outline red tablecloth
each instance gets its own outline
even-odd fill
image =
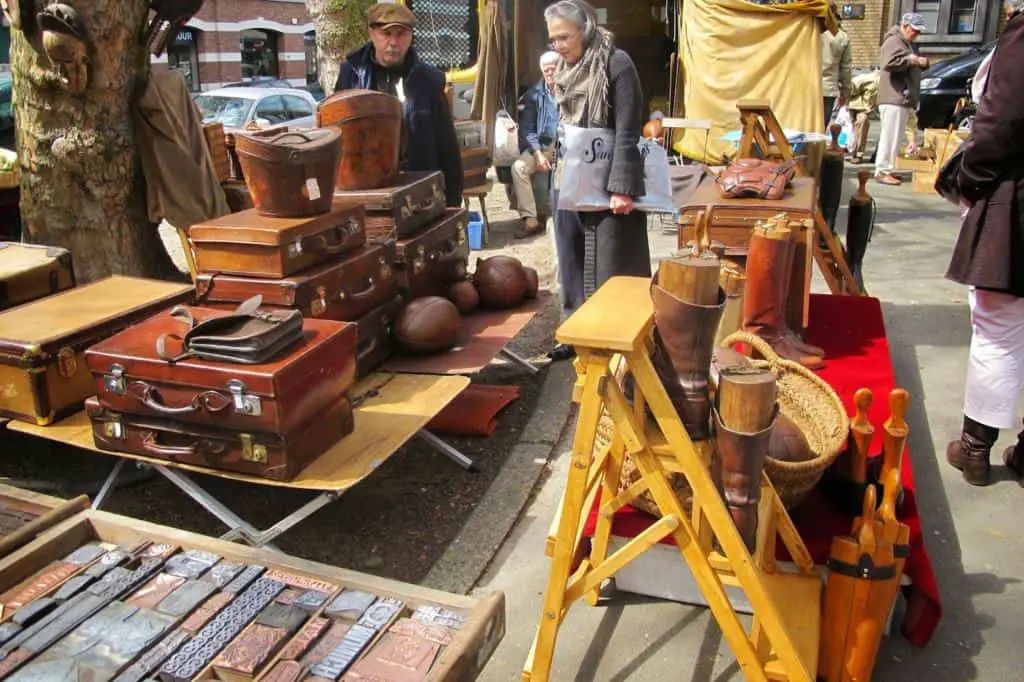
[[[835,389],[852,416],[853,392],[862,387],[871,389],[875,397],[869,416],[876,429],[871,452],[880,453],[882,449],[881,427],[888,415],[887,395],[896,386],[880,303],[875,298],[820,295],[811,295],[808,341],[825,349],[827,354],[826,367],[818,374]],[[903,457],[902,478],[904,498],[898,510],[898,517],[910,527],[911,549],[904,571],[913,584],[907,591],[908,607],[902,626],[904,636],[919,647],[927,644],[941,616],[941,605],[937,585],[929,557],[923,543],[922,526],[916,500],[911,458],[907,455]],[[827,559],[833,537],[850,532],[852,518],[838,509],[820,490],[814,490],[791,516],[816,563],[823,564]],[[613,533],[621,537],[633,537],[651,524],[651,516],[627,507],[615,515]],[[591,536],[595,527],[598,500],[587,521],[584,535]]]

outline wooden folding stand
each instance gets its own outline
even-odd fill
[[[572,344],[577,352],[579,418],[573,443],[570,469],[553,539],[549,538],[548,553],[553,559],[537,635],[521,679],[536,682],[549,680],[558,630],[571,603],[581,597],[595,605],[600,583],[664,538],[671,536],[710,606],[747,679],[811,682],[816,674],[820,632],[821,579],[813,573],[813,562],[768,478],[763,476],[757,549],[750,555],[709,474],[711,443],[691,441],[656,373],[650,357],[654,314],[647,278],[617,277],[608,281],[557,331],[558,342]],[[646,530],[610,556],[608,550],[613,514],[645,490],[650,490],[662,515]],[[754,609],[753,626],[748,634],[724,590],[726,585],[740,587]],[[687,513],[667,482],[667,473],[684,473],[693,491],[692,513]],[[600,514],[588,557],[581,546],[584,521],[599,490],[601,494]],[[593,451],[599,422],[605,410],[615,423],[610,445],[595,455]],[[627,451],[637,465],[642,478],[619,494],[619,477]],[[774,561],[776,538],[781,537],[800,572],[781,573]],[[632,376],[632,405],[616,379],[616,371],[625,368]],[[649,407],[654,423],[645,416]]]

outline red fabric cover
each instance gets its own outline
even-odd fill
[[[850,415],[854,414],[853,395],[858,388],[872,389],[874,400],[868,417],[876,429],[871,452],[882,452],[882,425],[888,417],[888,393],[896,387],[880,303],[875,298],[820,295],[812,295],[810,302],[810,326],[805,340],[826,350],[826,367],[818,372],[838,393]],[[905,454],[902,466],[903,501],[897,512],[898,518],[909,526],[911,550],[905,565],[905,573],[913,583],[908,592],[908,609],[902,625],[903,636],[919,647],[926,645],[934,632],[942,613],[937,583],[923,540],[922,525],[917,506],[910,454]],[[828,557],[833,536],[850,533],[853,518],[839,511],[817,488],[791,515],[809,551],[817,564],[824,564]],[[622,537],[633,537],[651,525],[652,517],[626,506],[613,519],[613,534]],[[596,526],[598,499],[588,517],[584,532],[587,537],[592,536]],[[780,543],[779,559],[788,558]],[[663,542],[673,544],[670,537]]]
[[[454,399],[427,424],[427,428],[437,435],[460,436],[489,436],[496,430],[498,413],[521,396],[519,386],[499,385],[471,384]]]

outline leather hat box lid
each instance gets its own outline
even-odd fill
[[[167,338],[167,351],[176,355],[181,349],[180,339],[186,331],[185,325],[165,311],[90,348],[86,353],[86,362],[93,375],[105,375],[111,372],[112,365],[117,364],[123,368],[122,375],[128,379],[143,378],[168,384],[200,389],[223,390],[230,379],[241,380],[248,392],[266,398],[303,395],[303,386],[313,393],[314,384],[334,382],[333,394],[339,395],[350,386],[353,379],[357,329],[354,324],[325,320],[303,319],[304,340],[285,351],[273,362],[255,365],[215,362],[189,358],[170,364],[156,353],[157,337],[172,333],[178,338]],[[224,311],[190,306],[189,311],[198,322],[230,313]]]
[[[4,281],[21,274],[26,271],[49,264],[55,261],[69,258],[70,254],[67,250],[59,247],[11,242],[0,242],[0,281]]]
[[[341,291],[348,291],[348,286],[361,285],[366,279],[358,279],[359,272],[348,272],[356,269],[362,259],[374,259],[371,268],[379,272],[374,280],[382,283],[391,277],[391,266],[394,261],[394,241],[360,247],[344,255],[341,260],[306,269],[295,275],[279,279],[234,276],[225,274],[199,273],[196,281],[197,295],[199,302],[238,302],[254,295],[261,295],[265,305],[305,308],[317,297],[317,285],[326,287],[328,295],[332,296]]]
[[[403,263],[414,256],[415,252],[421,247],[425,249],[431,249],[435,247],[447,247],[449,251],[455,249],[469,253],[466,228],[468,220],[468,210],[461,208],[447,208],[443,217],[414,237],[396,241],[396,263]]]
[[[65,348],[80,351],[124,327],[128,318],[140,319],[176,304],[191,300],[195,292],[192,285],[130,277],[114,276],[59,293],[0,313],[0,364],[34,367],[45,364]]]
[[[365,212],[363,206],[335,204],[329,213],[303,218],[279,218],[260,215],[254,208],[193,225],[189,230],[189,239],[197,244],[208,243],[252,244],[279,247],[304,238],[338,229],[348,232],[363,231]]]
[[[373,189],[344,191],[339,189],[335,191],[335,206],[359,204],[365,206],[367,211],[389,211],[393,209],[395,200],[410,192],[415,185],[428,183],[432,185],[430,194],[444,196],[445,185],[444,176],[441,171],[403,171],[398,174],[398,180],[393,186]]]

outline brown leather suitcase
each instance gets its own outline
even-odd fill
[[[255,295],[262,295],[264,305],[299,309],[305,317],[352,321],[387,301],[397,294],[397,278],[394,272],[394,241],[364,246],[346,255],[343,260],[312,268],[284,279],[249,278],[223,274],[200,274],[197,279],[197,302],[201,305],[208,303],[239,303]]]
[[[464,148],[461,153],[464,181],[463,187],[467,189],[479,188],[487,183],[486,174],[491,164],[490,155],[487,147]]]
[[[335,204],[363,204],[366,209],[366,233],[369,241],[403,238],[413,236],[441,216],[445,212],[446,200],[444,175],[439,171],[413,172],[401,172],[394,186],[372,190],[352,191],[335,191]]]
[[[394,350],[392,333],[395,322],[405,303],[401,297],[396,297],[356,321],[357,331],[357,360],[356,379],[362,379],[390,358]]]
[[[324,320],[303,319],[304,340],[286,350],[272,362],[252,365],[191,359],[170,363],[158,355],[156,339],[164,335],[171,355],[179,351],[184,325],[165,311],[98,344],[86,351],[86,362],[94,380],[95,392],[102,406],[119,412],[232,429],[257,431],[283,434],[294,430],[331,404],[352,385],[355,373],[356,328],[354,324]],[[223,312],[190,306],[189,313],[198,321],[223,316]]]
[[[10,242],[0,242],[0,310],[22,304],[74,287],[75,282],[71,253],[65,249],[58,247]]]
[[[259,215],[254,208],[194,225],[189,229],[189,238],[194,248],[198,271],[206,273],[224,273],[281,278],[330,260],[365,244],[364,211],[359,205],[333,206],[330,212],[307,218],[278,218]]]
[[[195,293],[191,285],[128,277],[114,276],[79,287],[0,313],[0,415],[46,425],[81,408],[83,400],[94,393],[93,380],[83,357],[86,348],[173,305],[190,301]]]
[[[269,135],[260,133],[236,134],[236,150],[257,211],[261,215],[288,218],[319,215],[330,210],[342,144],[339,131],[335,129],[287,129]]]
[[[416,236],[396,242],[396,268],[398,272],[399,287],[408,298],[436,295],[446,297],[450,283],[465,278],[469,251],[467,235],[467,211],[463,209],[448,208],[441,219]]]
[[[185,425],[172,420],[125,414],[104,408],[94,396],[86,400],[86,411],[91,421],[95,445],[102,450],[126,453],[282,481],[291,480],[317,458],[354,430],[354,424],[351,402],[342,395],[329,407],[295,430],[283,435],[243,431],[196,425]]]

